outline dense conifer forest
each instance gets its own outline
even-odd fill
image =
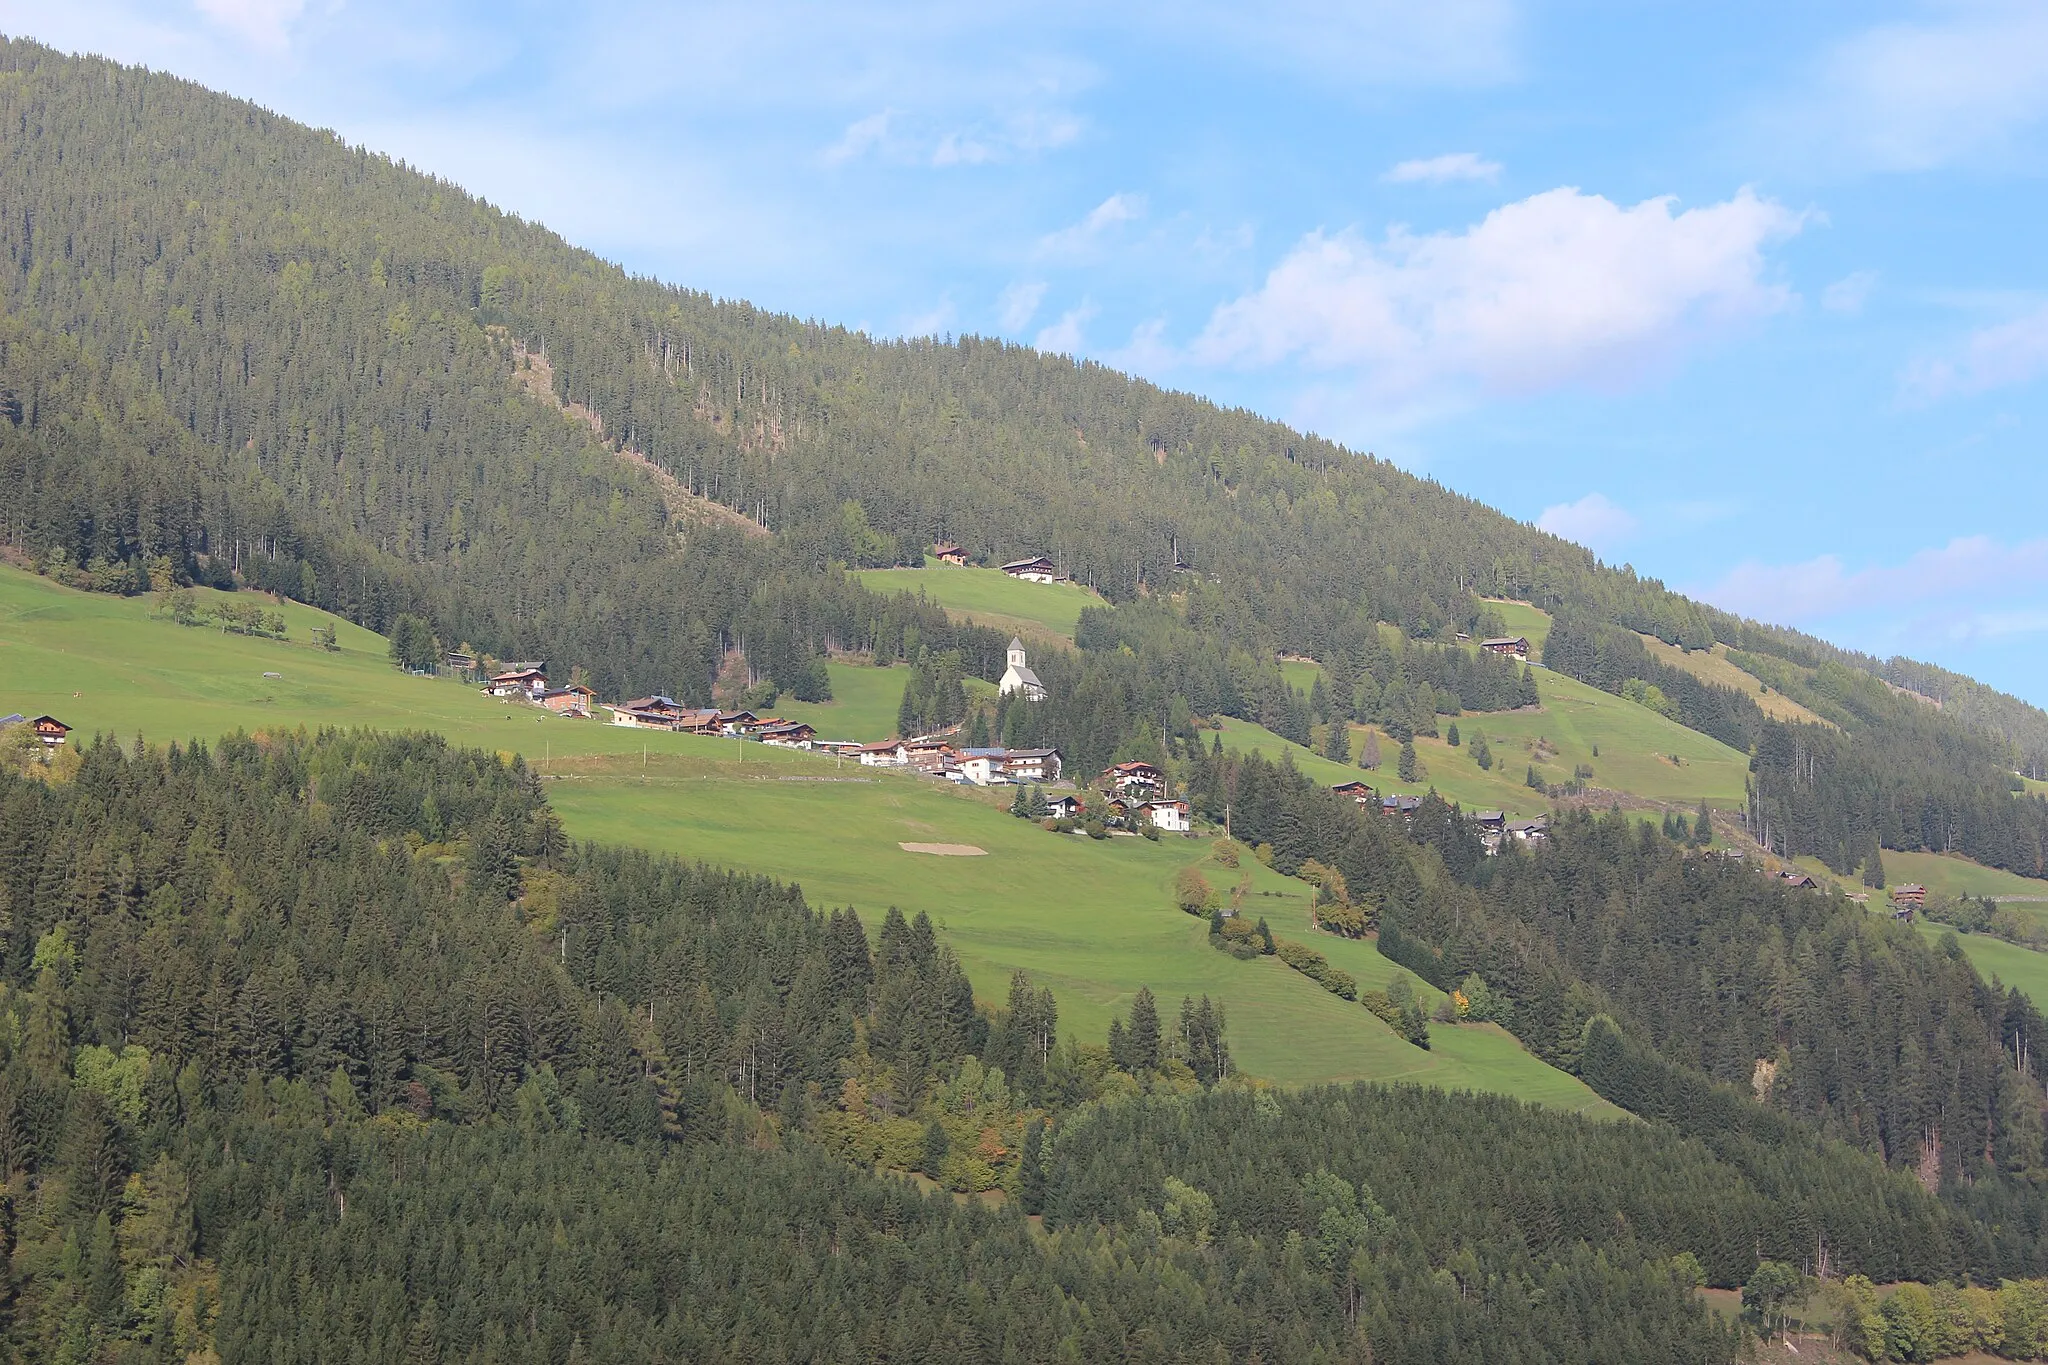
[[[1791,851],[1859,861],[1870,833],[2040,874],[2042,812],[1995,812],[2012,769],[2048,762],[2048,716],[1933,669],[1871,659],[1709,609],[1379,460],[1102,369],[981,338],[887,342],[628,276],[547,232],[386,158],[173,78],[9,41],[0,50],[0,428],[0,543],[43,571],[114,592],[185,580],[263,586],[381,629],[415,614],[446,644],[578,667],[604,695],[661,692],[700,703],[738,650],[750,682],[817,696],[817,657],[834,649],[895,657],[959,650],[965,676],[997,676],[1001,639],[961,639],[936,610],[890,603],[843,580],[840,567],[913,562],[940,537],[987,561],[1040,552],[1117,604],[1169,599],[1210,660],[1180,698],[1195,714],[1234,713],[1305,740],[1309,710],[1268,666],[1277,651],[1337,662],[1330,700],[1318,709],[1429,733],[1438,712],[1517,705],[1515,684],[1413,651],[1395,693],[1371,659],[1384,621],[1419,639],[1498,626],[1482,596],[1519,597],[1572,614],[1553,643],[1554,666],[1603,685],[1657,684],[1681,722],[1747,749],[1765,729],[1752,701],[1619,647],[1636,630],[1696,649],[1720,641],[1772,669],[1891,675],[1953,699],[1927,720],[1934,743],[1896,743],[1899,715],[1845,699],[1843,752],[1808,744],[1808,783],[1830,787],[1824,814],[1805,811],[1793,785],[1762,773],[1757,810]],[[1171,730],[1171,707],[1135,693],[1180,690],[1148,665],[1143,678],[1102,681],[1089,714],[1051,731],[1070,757],[1093,764],[1130,739],[1140,716]],[[1149,620],[1097,629],[1084,645],[1164,636]],[[1873,772],[1931,796],[1917,812],[1873,791]]]

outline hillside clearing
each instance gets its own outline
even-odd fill
[[[1551,800],[1525,784],[1530,766],[1548,783],[1565,784],[1581,764],[1594,769],[1589,786],[1666,804],[1693,807],[1703,798],[1723,809],[1741,807],[1748,761],[1745,755],[1641,706],[1540,667],[1535,672],[1542,708],[1438,718],[1439,729],[1446,732],[1454,719],[1461,732],[1461,746],[1451,747],[1444,738],[1419,737],[1415,743],[1422,770],[1416,782],[1401,782],[1395,769],[1400,746],[1377,727],[1352,726],[1352,751],[1359,754],[1369,731],[1378,735],[1382,761],[1376,770],[1338,765],[1259,726],[1226,717],[1221,733],[1227,749],[1264,752],[1272,760],[1289,753],[1299,769],[1326,785],[1361,779],[1383,792],[1418,794],[1432,789],[1467,808],[1500,808],[1512,815],[1532,816],[1551,808]],[[1495,764],[1490,771],[1481,771],[1472,755],[1472,738],[1484,732]]]
[[[1037,584],[1014,579],[995,569],[939,565],[918,569],[881,569],[857,571],[854,576],[872,591],[887,594],[919,591],[960,619],[1018,632],[1031,644],[1033,636],[1071,645],[1081,610],[1107,605],[1096,593],[1071,583]]]
[[[1771,719],[1793,723],[1815,724],[1838,728],[1808,708],[1777,691],[1763,688],[1760,680],[1730,661],[1725,645],[1716,643],[1711,650],[1686,651],[1650,635],[1638,634],[1655,659],[1670,666],[1687,672],[1703,681],[1748,696]]]
[[[455,743],[529,755],[572,837],[644,847],[797,882],[817,907],[853,904],[873,929],[889,905],[932,915],[985,999],[1001,1000],[1018,967],[1057,991],[1064,1031],[1098,1040],[1142,984],[1166,1001],[1206,994],[1225,1005],[1238,1064],[1251,1074],[1287,1084],[1391,1078],[1509,1094],[1565,1107],[1599,1109],[1592,1091],[1506,1041],[1465,1029],[1432,1053],[1409,1046],[1358,1005],[1340,1000],[1271,959],[1242,963],[1208,946],[1206,923],[1173,908],[1174,876],[1208,851],[1202,840],[1093,839],[1054,835],[1004,812],[1000,794],[951,787],[822,755],[581,721],[491,699],[450,680],[405,676],[388,665],[384,638],[341,623],[338,651],[319,649],[306,638],[327,616],[289,601],[278,604],[295,639],[277,642],[153,619],[148,600],[81,593],[15,569],[0,569],[0,708],[59,715],[84,738],[98,732],[165,742],[246,729],[324,725],[436,730]],[[1253,864],[1256,892],[1247,912],[1301,917],[1309,888]],[[903,843],[963,845],[986,850],[986,857],[930,857],[904,851]]]

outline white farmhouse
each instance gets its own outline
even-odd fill
[[[1058,580],[1058,571],[1054,562],[1042,556],[1010,562],[1001,566],[1001,572],[1019,580],[1050,585]]]
[[[1041,701],[1046,697],[1046,691],[1035,673],[1026,663],[1026,652],[1020,638],[1013,637],[1007,651],[1008,665],[999,685],[999,695],[1021,692],[1028,701]]]

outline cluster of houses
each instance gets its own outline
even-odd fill
[[[6,730],[18,725],[28,725],[46,749],[54,750],[65,744],[72,727],[49,715],[41,715],[32,719],[26,718],[21,713],[14,713],[0,718],[0,730]]]
[[[967,785],[1040,784],[1060,781],[1063,759],[1056,749],[1011,749],[996,747],[956,747],[951,736],[936,735],[905,739],[893,739],[867,744],[839,744],[831,742],[815,746],[856,758],[863,766],[904,768]]]
[[[1509,820],[1502,810],[1476,810],[1465,813],[1464,818],[1474,826],[1488,855],[1498,852],[1505,838],[1529,844],[1544,842],[1548,834],[1548,819],[1542,816],[1520,820]],[[1332,786],[1333,793],[1351,797],[1359,806],[1378,809],[1383,815],[1409,819],[1422,803],[1423,797],[1396,793],[1382,794],[1361,780],[1354,780]]]

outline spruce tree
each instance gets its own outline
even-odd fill
[[[1127,1042],[1133,1074],[1148,1074],[1158,1069],[1161,1061],[1161,1027],[1155,999],[1148,988],[1141,987],[1135,997],[1131,1008]]]
[[[1462,741],[1457,723],[1453,722],[1449,724],[1445,737],[1446,743],[1451,747],[1458,747]]]
[[[1712,843],[1713,833],[1710,807],[1706,800],[1702,798],[1693,825],[1692,839],[1697,846],[1704,847]]]
[[[1361,767],[1368,770],[1376,769],[1380,765],[1382,758],[1377,733],[1369,730],[1361,747],[1359,761]]]
[[[1417,754],[1412,741],[1407,741],[1402,744],[1398,757],[1397,770],[1400,780],[1410,783],[1417,781],[1419,769]]]
[[[1351,756],[1348,723],[1340,716],[1330,721],[1324,749],[1324,756],[1335,763],[1349,764]]]
[[[1023,1212],[1028,1215],[1038,1215],[1044,1212],[1046,1179],[1043,1164],[1043,1144],[1044,1122],[1035,1118],[1026,1128],[1019,1163],[1019,1197]]]
[[[921,1172],[935,1181],[941,1178],[945,1161],[949,1153],[949,1142],[946,1132],[937,1119],[933,1118],[927,1124],[921,1146]]]

